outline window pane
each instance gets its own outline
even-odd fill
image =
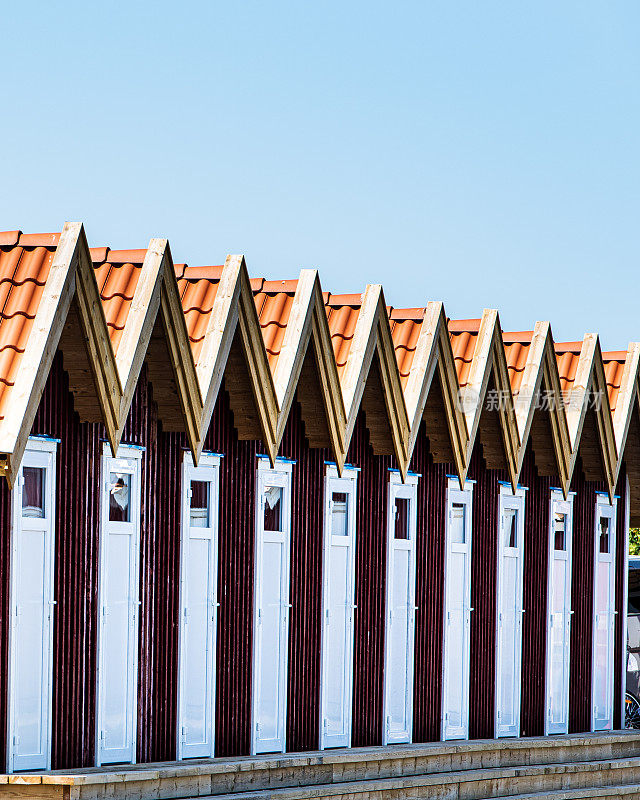
[[[505,533],[504,542],[506,547],[515,548],[518,546],[517,517],[517,509],[506,509],[504,518],[505,524]]]
[[[451,513],[451,541],[455,544],[464,544],[466,541],[466,536],[465,513],[464,505],[459,503],[453,503]]]
[[[33,467],[24,466],[23,471],[22,512],[22,517],[41,518],[45,517],[44,497],[45,479],[45,468]]]
[[[110,487],[109,506],[109,521],[130,522],[130,499],[131,477],[131,473],[123,473],[111,472],[109,480]]]
[[[600,538],[599,549],[601,553],[610,553],[610,529],[609,531],[610,521],[609,517],[600,516],[599,521]]]
[[[554,518],[554,535],[555,533],[554,548],[557,551],[564,551],[566,548],[566,514],[562,513],[555,513]]]
[[[191,481],[190,516],[190,523],[192,527],[210,527],[209,514],[210,483],[205,481]]]
[[[333,535],[344,536],[348,536],[348,497],[347,493],[332,492],[331,519],[331,532]]]
[[[395,503],[395,524],[394,537],[397,539],[409,539],[409,498],[396,498]]]
[[[282,487],[273,486],[264,488],[264,531],[282,531],[282,495],[283,491]]]

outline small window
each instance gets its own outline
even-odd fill
[[[345,492],[333,492],[331,503],[331,531],[332,535],[341,536],[348,536],[348,494]]]
[[[409,498],[395,498],[395,515],[394,538],[398,539],[409,540]]]
[[[554,513],[554,547],[555,551],[566,551],[566,535],[567,515],[563,513]]]
[[[599,521],[599,530],[600,534],[599,543],[599,547],[600,553],[606,554],[610,553],[610,518],[605,516],[600,516]]]
[[[193,527],[201,527],[206,528],[210,527],[209,511],[210,483],[207,481],[195,481],[191,481],[190,514],[190,525]]]
[[[130,512],[131,480],[131,473],[110,472],[109,481],[109,521],[127,522],[131,522]]]
[[[461,503],[453,503],[451,510],[451,542],[454,544],[466,544],[466,525],[465,506]]]
[[[26,466],[23,469],[22,517],[37,518],[45,518],[45,502],[44,498],[45,480],[45,468]]]
[[[504,514],[504,525],[505,529],[504,540],[505,546],[511,548],[518,548],[518,536],[517,525],[518,519],[517,514],[517,510],[512,508],[506,508]]]
[[[264,515],[263,526],[265,531],[282,531],[282,507],[283,491],[282,487],[274,486],[267,486],[264,491]]]

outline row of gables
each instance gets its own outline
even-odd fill
[[[147,363],[164,429],[185,431],[195,459],[199,457],[221,386],[228,391],[240,438],[261,439],[270,458],[276,458],[294,398],[300,401],[310,446],[330,446],[339,469],[344,465],[359,410],[364,410],[374,452],[394,454],[403,477],[407,472],[421,424],[425,422],[435,460],[454,462],[460,481],[464,482],[485,410],[491,407],[496,413],[503,462],[514,488],[517,484],[527,445],[536,436],[536,413],[547,415],[553,471],[566,494],[580,450],[582,461],[613,493],[623,459],[627,459],[631,490],[631,514],[640,509],[640,474],[636,480],[631,449],[638,447],[638,379],[640,344],[603,356],[597,334],[587,334],[581,342],[555,344],[549,322],[537,322],[532,332],[504,334],[497,311],[486,309],[479,320],[448,321],[442,302],[431,302],[419,309],[392,309],[386,306],[381,285],[369,285],[362,295],[333,295],[323,292],[316,270],[302,270],[297,281],[250,280],[243,256],[229,256],[220,268],[174,265],[167,239],[152,239],[147,250],[116,251],[105,248],[90,249],[81,223],[67,223],[60,235],[0,234],[1,258],[14,258],[17,265],[11,282],[18,307],[13,316],[24,316],[23,342],[9,342],[10,326],[0,326],[0,349],[13,352],[14,368],[4,375],[0,359],[0,465],[9,484],[14,480],[56,350],[61,349],[81,420],[103,422],[113,450],[117,449],[143,362]],[[49,257],[47,271],[19,276],[20,264],[41,251]],[[587,445],[582,439],[588,412],[595,418]],[[437,393],[439,413],[431,398]],[[4,319],[11,321],[5,301]]]

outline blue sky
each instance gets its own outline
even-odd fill
[[[640,340],[638,265],[640,261],[640,5],[636,2],[491,2],[254,2],[184,2],[26,3],[3,10],[0,229],[55,230],[67,219],[84,221],[91,244],[124,248],[145,246],[151,236],[168,236],[175,260],[196,264],[221,263],[228,252],[244,252],[252,276],[295,277],[301,267],[319,267],[323,288],[336,292],[361,292],[367,283],[383,282],[388,303],[408,307],[441,298],[450,317],[478,317],[485,307],[498,308],[505,330],[529,329],[537,319],[550,319],[557,340],[578,339],[587,331],[599,330],[605,348],[625,348],[629,340]]]

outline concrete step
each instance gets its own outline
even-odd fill
[[[550,792],[541,792],[501,797],[500,800],[591,800],[617,800],[617,798],[626,798],[626,800],[637,800],[640,796],[640,785],[618,785],[612,786],[589,788],[583,788],[575,790],[562,790]],[[493,798],[483,798],[483,800],[493,800]]]
[[[302,786],[211,795],[207,800],[403,800],[407,798],[436,798],[440,800],[486,800],[490,798],[537,798],[600,798],[623,796],[630,798],[640,797],[640,757],[611,760],[558,764],[529,765],[522,767],[472,769],[453,772],[342,782],[322,785]],[[627,787],[622,795],[613,791],[614,787]],[[193,797],[189,800],[206,800]]]
[[[175,800],[181,798],[247,796],[251,798],[356,797],[362,800],[372,792],[374,797],[399,797],[480,798],[538,792],[541,780],[548,791],[640,782],[640,733],[622,731],[608,734],[584,734],[567,736],[401,745],[218,759],[207,759],[153,764],[125,765],[24,775],[0,776],[0,797],[64,800]]]

